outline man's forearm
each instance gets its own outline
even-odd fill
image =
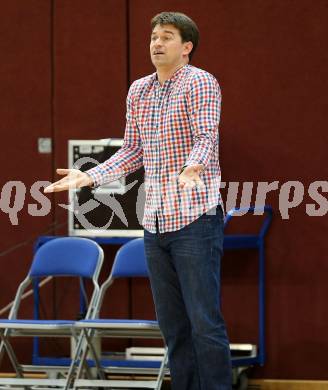
[[[213,131],[201,134],[200,134],[195,137],[194,145],[186,161],[184,166],[188,166],[200,164],[204,166],[204,169],[208,165],[211,159],[213,151],[215,148],[216,142],[216,138]]]
[[[117,180],[121,177],[133,172],[139,168],[143,165],[143,151],[141,147],[132,145],[123,145],[116,153],[103,163],[102,163],[91,169],[85,172],[93,179],[93,186],[97,187],[113,181]]]

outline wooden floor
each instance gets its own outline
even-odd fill
[[[328,390],[328,381],[301,381],[295,380],[291,381],[283,380],[250,380],[248,390]],[[169,382],[164,382],[162,386],[162,390],[170,390],[171,388]]]
[[[294,380],[273,380],[265,379],[267,380],[261,379],[263,380],[249,380],[249,390],[328,390],[328,381],[316,381]]]
[[[266,379],[268,380],[250,380],[248,390],[328,390],[328,381],[315,381],[293,380],[272,380]],[[161,390],[171,390],[169,382],[164,382]]]
[[[250,379],[249,382],[248,390],[328,390],[328,381],[294,380],[286,380],[254,379]],[[171,390],[170,383],[169,379],[165,379],[162,385],[162,390]],[[26,377],[29,378],[44,378],[46,375],[38,374],[27,374]],[[12,373],[0,373],[0,377],[13,377],[16,375]]]

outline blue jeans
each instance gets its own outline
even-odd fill
[[[231,364],[229,344],[226,331],[225,323],[220,310],[220,263],[222,255],[223,241],[223,219],[222,210],[219,205],[216,210],[216,215],[209,215],[205,214],[192,223],[177,231],[160,234],[157,230],[156,235],[145,230],[145,248],[156,312],[162,334],[168,347],[172,390],[231,390]]]

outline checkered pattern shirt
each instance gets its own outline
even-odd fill
[[[144,228],[151,232],[156,233],[156,217],[160,233],[179,230],[189,224],[221,202],[220,189],[221,174],[219,164],[218,142],[219,140],[218,131],[221,103],[220,89],[217,81],[212,75],[191,65],[186,65],[176,71],[173,76],[161,86],[155,73],[135,81],[131,86],[127,98],[126,129],[122,148],[108,160],[86,172],[93,178],[95,188],[134,171],[143,166],[145,170],[145,183],[146,197],[143,224]],[[182,167],[202,163],[205,168],[200,176],[206,186],[186,190],[178,188],[178,177]]]

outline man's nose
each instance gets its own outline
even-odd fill
[[[154,43],[155,47],[161,46],[162,44],[162,40],[159,38],[157,38]]]

